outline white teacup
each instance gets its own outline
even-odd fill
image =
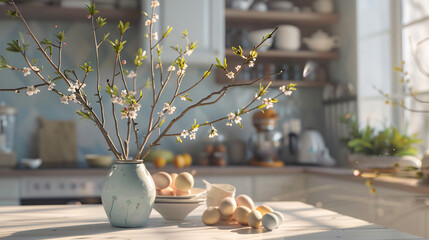
[[[275,43],[275,48],[283,50],[295,51],[300,49],[301,43],[301,35],[300,31],[296,26],[290,25],[280,25],[278,29],[276,36]]]
[[[230,197],[234,198],[235,196],[236,188],[233,186],[229,184],[211,184],[205,180],[203,178],[203,182],[206,184],[207,196],[206,203],[208,207],[211,206],[219,206],[220,202],[226,197]]]

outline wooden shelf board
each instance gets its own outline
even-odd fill
[[[348,97],[343,97],[336,99],[324,100],[323,103],[325,105],[329,105],[340,104],[350,102],[356,101],[357,99],[357,97],[355,96],[346,96]]]
[[[68,8],[57,6],[42,6],[31,4],[22,4],[18,6],[21,12],[26,19],[27,20],[46,20],[69,21],[88,21],[87,17],[88,13],[85,8]],[[97,15],[107,18],[109,23],[113,20],[117,20],[128,21],[132,23],[138,23],[140,19],[141,14],[139,10],[131,9],[100,9],[100,13]],[[5,5],[0,7],[0,18],[12,18],[7,15],[7,11],[13,9],[13,6]]]
[[[262,83],[262,85],[267,86],[271,81],[270,87],[279,87],[284,85],[288,86],[287,85],[291,83],[295,83],[298,88],[302,87],[303,88],[322,87],[328,84],[328,82],[322,81],[317,81],[297,80],[271,80],[265,79],[267,80],[262,80],[250,86],[256,86],[260,84],[258,83]],[[237,79],[235,83],[249,83],[253,80],[239,80]],[[218,83],[223,84],[227,83],[227,80],[218,78],[217,81]]]
[[[291,23],[299,25],[308,25],[317,26],[330,25],[339,21],[339,15],[337,14],[305,13],[293,13],[281,11],[269,11],[265,12],[251,11],[245,11],[229,9],[225,9],[225,15],[227,24],[236,22],[269,23]]]
[[[264,58],[281,59],[306,59],[323,60],[338,59],[339,57],[339,53],[337,52],[326,52],[304,51],[306,50],[300,51],[295,51],[275,50],[269,50],[265,51],[259,51],[258,54],[258,58],[260,57],[266,59]],[[225,56],[228,57],[235,57],[239,57],[235,55],[231,49],[226,49],[225,52]],[[244,52],[248,52],[251,50],[244,50]]]

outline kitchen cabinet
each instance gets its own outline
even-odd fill
[[[171,63],[177,57],[177,53],[170,48],[170,46],[186,46],[186,41],[182,39],[182,32],[186,29],[188,33],[189,40],[193,42],[197,41],[197,48],[191,56],[187,57],[189,63],[196,65],[200,64],[205,65],[215,62],[215,57],[223,58],[224,54],[224,36],[225,32],[224,27],[225,23],[224,12],[224,0],[183,0],[179,1],[175,0],[162,0],[158,11],[160,18],[154,25],[154,32],[158,32],[159,35],[166,31],[167,27],[172,25],[173,29],[167,38],[160,44],[164,46],[163,62]],[[150,0],[144,0],[142,5],[144,10],[150,15]],[[141,24],[142,32],[146,33],[149,28],[143,24],[147,19],[143,16]],[[148,40],[142,35],[145,48],[148,49]]]
[[[19,188],[19,180],[20,179],[11,177],[12,178],[0,178],[0,206],[3,205],[19,205],[20,201],[19,202],[20,197]]]

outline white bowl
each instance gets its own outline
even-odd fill
[[[253,2],[253,0],[233,0],[231,3],[231,7],[232,9],[241,10],[248,10],[252,4]]]
[[[288,1],[275,1],[270,3],[270,8],[274,10],[287,11],[292,11],[294,4],[292,2]]]
[[[167,221],[183,221],[189,213],[190,213],[199,206],[204,204],[204,202],[200,202],[196,203],[154,203],[154,209]]]
[[[33,159],[25,158],[21,160],[21,162],[24,166],[32,169],[36,169],[40,167],[42,163],[42,159]]]
[[[261,29],[263,30],[258,30],[249,32],[248,35],[249,44],[250,44],[252,49],[258,45],[262,40],[262,38],[269,34],[274,30],[272,29]],[[264,51],[270,48],[273,42],[273,38],[268,38],[259,49],[259,51]]]

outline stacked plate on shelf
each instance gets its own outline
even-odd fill
[[[167,221],[183,221],[187,215],[199,206],[205,204],[206,200],[206,189],[196,188],[192,188],[190,195],[176,196],[169,196],[157,195],[155,200],[154,209]]]

